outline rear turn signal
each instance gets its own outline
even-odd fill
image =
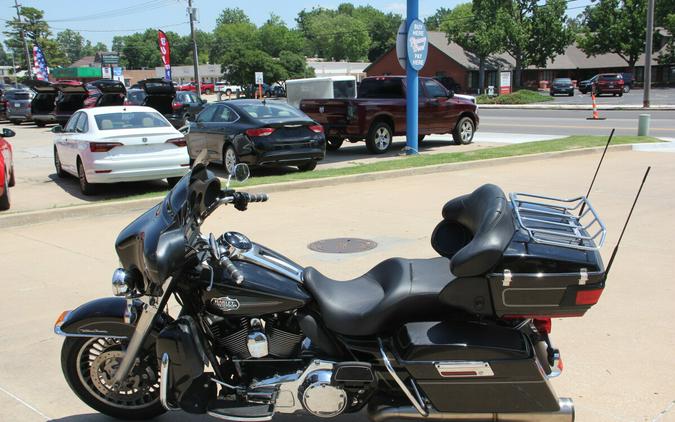
[[[122,143],[114,142],[91,142],[89,143],[90,151],[95,153],[102,152],[107,152],[118,146],[122,146],[123,144]]]
[[[176,138],[167,140],[166,143],[170,143],[175,145],[179,147],[185,147],[187,146],[187,142],[185,138],[183,137],[181,138]]]
[[[309,126],[309,128],[312,132],[317,133],[324,133],[324,129],[322,125],[313,125]]]
[[[258,128],[256,129],[249,129],[245,131],[246,135],[250,137],[263,137],[271,135],[275,130],[274,128]]]
[[[597,303],[604,289],[595,289],[593,290],[581,290],[577,291],[576,296],[576,302],[575,300],[576,305],[593,305]]]

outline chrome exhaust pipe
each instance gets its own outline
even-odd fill
[[[430,409],[428,416],[422,416],[413,406],[397,407],[381,407],[373,409],[369,409],[368,416],[372,422],[384,422],[393,419],[416,420],[429,420],[473,422],[573,422],[575,418],[574,406],[572,400],[568,398],[559,398],[559,410],[554,412],[510,413],[443,413]]]

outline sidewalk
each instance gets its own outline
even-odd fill
[[[592,104],[565,104],[543,103],[539,103],[537,104],[480,104],[478,108],[485,109],[524,109],[547,110],[592,110]],[[600,104],[596,107],[600,110],[614,110],[618,111],[623,110],[644,110],[645,112],[652,111],[675,111],[675,104],[671,105],[653,105],[649,108],[645,108],[641,105],[616,105]]]

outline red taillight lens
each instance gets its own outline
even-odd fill
[[[312,132],[317,133],[324,133],[324,129],[322,125],[313,125],[309,126],[309,128]]]
[[[170,139],[166,141],[166,143],[170,143],[175,145],[179,147],[185,147],[187,146],[187,142],[185,138],[173,138],[175,139]]]
[[[181,109],[183,106],[183,104],[179,102],[173,102],[172,104],[172,108],[175,110]]]
[[[263,137],[271,135],[275,130],[274,128],[259,128],[255,129],[249,129],[244,133],[250,137]]]
[[[604,289],[595,289],[593,290],[583,290],[577,291],[576,296],[576,302],[575,300],[576,305],[593,305],[597,303]]]
[[[549,318],[545,318],[543,319],[534,319],[533,321],[536,328],[540,333],[544,333],[544,332],[550,335],[552,327],[551,319]]]
[[[123,144],[115,142],[91,142],[89,143],[90,151],[95,153],[100,152],[107,152],[118,146],[122,146]]]

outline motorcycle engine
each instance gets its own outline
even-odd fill
[[[283,313],[257,318],[225,318],[213,316],[209,318],[211,332],[218,347],[229,356],[235,359],[264,358],[270,356],[280,358],[288,358],[296,355],[299,351],[303,336],[293,315]]]

